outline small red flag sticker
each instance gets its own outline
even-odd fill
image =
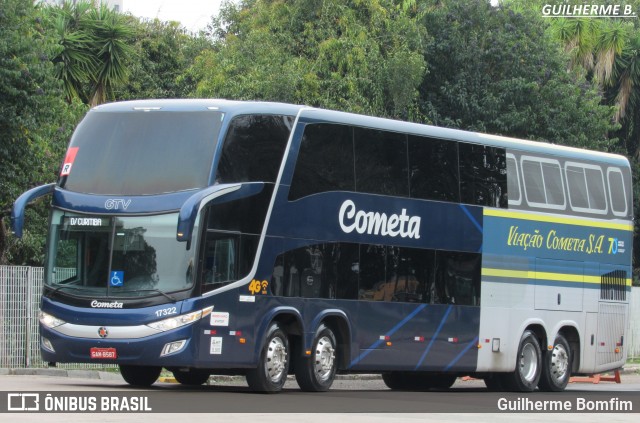
[[[79,147],[71,147],[68,151],[65,158],[61,172],[60,176],[67,176],[70,174],[72,166],[77,154]]]

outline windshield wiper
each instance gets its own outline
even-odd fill
[[[153,292],[158,293],[162,295],[173,302],[178,302],[178,300],[174,297],[158,289],[135,289],[137,290],[127,291],[122,291],[122,293],[127,292],[125,293],[142,292]]]
[[[122,291],[127,293],[142,292],[154,292],[160,294],[168,299],[173,302],[178,302],[178,299],[160,290],[156,289],[139,289],[132,291]],[[53,295],[60,290],[66,288],[78,291],[84,291],[84,287],[77,287],[66,285],[62,285],[55,288],[48,287],[52,290],[49,295]]]

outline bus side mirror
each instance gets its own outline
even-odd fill
[[[215,198],[240,189],[240,184],[232,185],[217,185],[211,186],[197,192],[187,199],[180,209],[178,220],[176,238],[180,242],[189,242],[191,239],[196,217],[204,204]]]
[[[11,225],[12,231],[17,238],[21,238],[23,233],[24,217],[26,207],[29,203],[38,198],[51,193],[55,190],[56,183],[51,183],[30,189],[19,196],[14,203],[11,216]]]

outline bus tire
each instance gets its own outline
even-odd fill
[[[389,389],[394,390],[409,390],[408,382],[406,373],[400,372],[386,372],[382,374],[382,379],[385,384]]]
[[[484,379],[483,379],[488,390],[492,392],[499,392],[503,391],[502,381],[501,379],[501,375],[496,373],[489,376],[484,377]]]
[[[180,384],[184,385],[193,386],[197,386],[201,385],[205,383],[209,380],[210,374],[207,372],[203,372],[195,370],[188,371],[174,370],[172,372],[175,378]]]
[[[248,370],[246,376],[247,382],[250,388],[254,391],[268,393],[275,393],[280,391],[284,385],[286,381],[289,368],[289,360],[290,352],[288,339],[286,334],[277,323],[272,323],[267,332],[264,345],[260,353],[259,359],[256,367]]]
[[[133,386],[147,387],[152,385],[157,380],[161,373],[162,367],[150,366],[119,365],[121,375],[127,383]]]
[[[541,348],[535,335],[532,331],[527,330],[523,334],[520,341],[518,349],[516,367],[514,372],[501,374],[501,384],[504,389],[508,391],[521,392],[532,392],[537,386],[541,376],[542,358]]]
[[[299,354],[296,356],[295,371],[296,379],[301,390],[311,392],[323,392],[328,390],[333,383],[337,369],[336,350],[337,343],[336,338],[332,330],[324,324],[321,324],[317,330],[314,339],[312,347],[312,353],[309,357]]]
[[[382,374],[382,378],[387,387],[393,390],[417,391],[440,390],[448,390],[455,382],[458,376],[444,373],[410,372],[390,372]]]
[[[541,378],[538,385],[540,390],[550,392],[559,392],[565,389],[570,379],[573,357],[572,351],[568,342],[561,334],[558,334],[554,342],[553,349],[545,353],[543,362]]]

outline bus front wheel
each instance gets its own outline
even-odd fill
[[[254,391],[269,393],[279,392],[285,384],[289,368],[289,344],[287,336],[283,329],[276,323],[272,323],[267,332],[264,345],[260,353],[259,359],[256,368],[248,370],[246,376],[247,382],[250,388]]]
[[[503,374],[501,376],[501,385],[506,390],[520,392],[530,392],[534,390],[538,384],[541,374],[542,354],[536,335],[531,331],[527,330],[522,335],[519,346],[517,356],[516,368],[514,372]]]
[[[564,390],[569,382],[572,364],[572,355],[570,346],[565,337],[559,334],[556,338],[552,350],[546,351],[539,385],[540,390],[550,392],[559,392]]]
[[[203,372],[195,370],[187,371],[177,370],[173,370],[172,372],[175,378],[180,384],[184,385],[193,386],[197,386],[201,385],[205,383],[209,380],[210,374],[207,372]]]
[[[314,338],[313,345],[310,356],[302,356],[301,354],[296,357],[295,369],[296,379],[300,387],[303,391],[316,392],[323,392],[328,390],[333,383],[337,369],[336,350],[336,338],[332,330],[327,326],[323,324],[319,326]]]
[[[157,380],[161,373],[162,367],[150,366],[141,366],[119,365],[121,375],[126,382],[130,385],[144,387],[152,385]]]

